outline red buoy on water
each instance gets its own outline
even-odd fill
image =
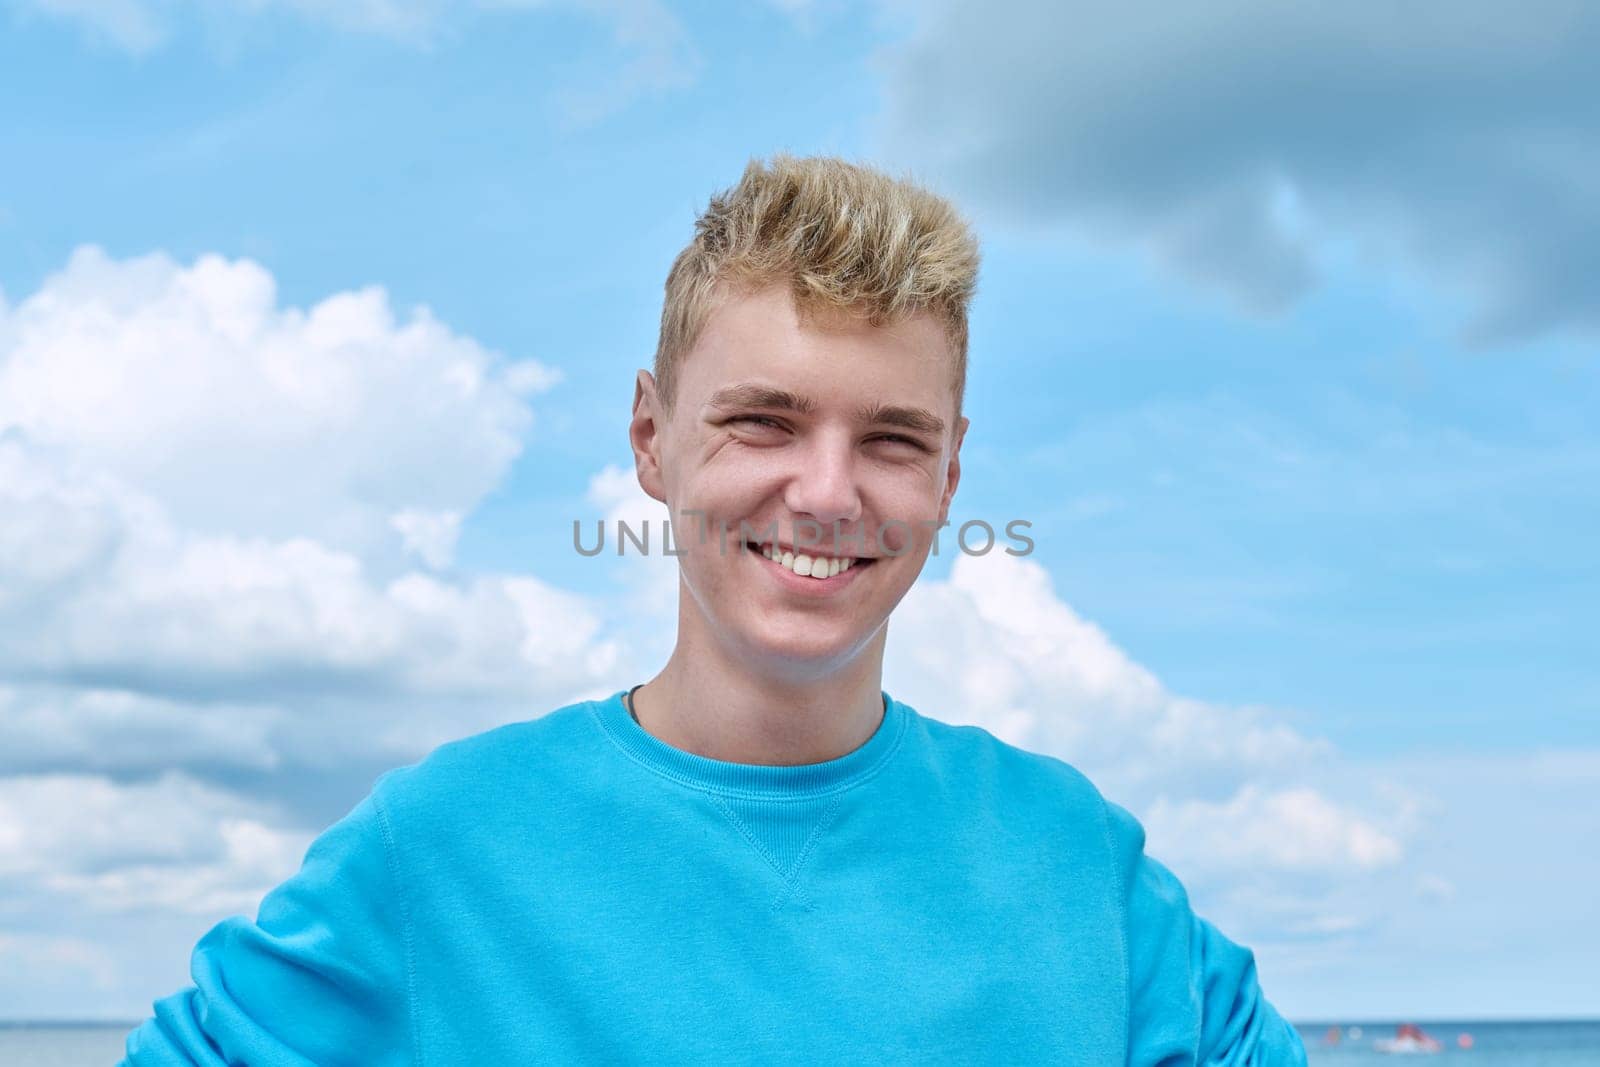
[[[1462,1049],[1469,1049],[1473,1047],[1474,1041],[1473,1037],[1468,1033],[1463,1032],[1458,1035],[1457,1042],[1458,1047]]]

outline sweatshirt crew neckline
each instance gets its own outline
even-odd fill
[[[724,795],[769,799],[807,799],[849,789],[873,776],[899,747],[908,721],[905,707],[882,690],[884,713],[874,733],[859,747],[835,759],[816,763],[793,765],[762,765],[719,760],[692,753],[669,744],[649,733],[630,716],[623,701],[626,688],[591,706],[604,732],[626,755],[655,772],[689,787]]]

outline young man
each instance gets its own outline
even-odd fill
[[[967,308],[979,267],[976,241],[950,205],[916,186],[842,161],[778,156],[714,199],[669,274],[655,374],[638,374],[630,434],[640,486],[671,509],[681,578],[677,646],[663,670],[647,683],[441,747],[420,764],[385,774],[359,806],[314,843],[300,872],[265,898],[255,923],[237,917],[213,928],[193,954],[194,987],[163,1001],[127,1044],[131,1064],[893,1063],[1304,1064],[1303,1045],[1258,989],[1252,954],[1194,915],[1175,876],[1143,854],[1143,829],[1069,765],[921,715],[880,688],[888,617],[918,576],[959,482]]]

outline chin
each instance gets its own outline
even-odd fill
[[[775,633],[765,632],[750,634],[746,643],[765,661],[788,671],[805,672],[808,667],[823,670],[841,665],[848,660],[852,652],[863,644],[863,635],[853,631],[847,632],[841,630],[837,633],[808,635],[805,640],[797,640],[793,633]]]

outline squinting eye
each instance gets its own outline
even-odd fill
[[[886,435],[881,435],[876,439],[890,442],[906,444],[921,451],[927,451],[920,441],[899,435],[888,434]]]
[[[776,421],[768,417],[756,415],[741,415],[728,420],[734,422],[746,422],[768,427],[777,428],[781,428],[781,425]]]

